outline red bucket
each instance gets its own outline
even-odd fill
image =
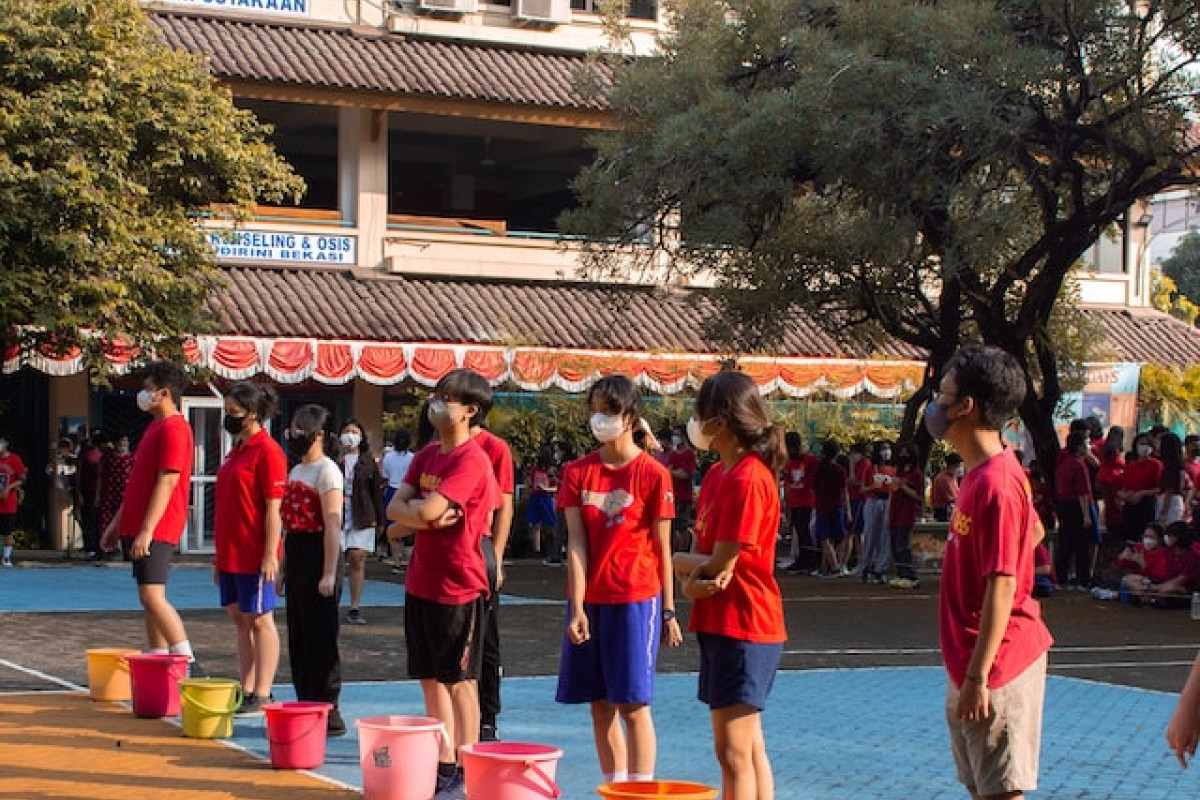
[[[327,718],[334,705],[327,702],[283,702],[262,705],[266,720],[266,734],[268,739],[271,765],[276,769],[313,769],[322,765],[325,759],[327,727]]]
[[[130,674],[132,710],[136,716],[150,718],[178,716],[180,711],[179,681],[187,677],[189,656],[178,654],[130,654],[126,656]]]
[[[514,742],[487,742],[461,746],[460,753],[464,770],[466,795],[473,800],[549,800],[561,797],[561,792],[555,780],[557,763],[564,751],[552,746]]]

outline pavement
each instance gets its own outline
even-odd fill
[[[168,722],[136,719],[121,706],[83,700],[85,648],[138,643],[140,614],[125,609],[133,589],[127,570],[47,563],[0,572],[0,797],[103,798],[177,797],[186,800],[231,797],[303,799],[353,797],[362,784],[354,720],[386,714],[424,714],[419,686],[402,678],[403,650],[395,578],[373,565],[365,609],[370,625],[343,627],[342,649],[347,661],[342,706],[351,734],[329,741],[325,766],[306,775],[266,768],[267,743],[262,719],[238,720],[229,743],[183,739]],[[941,713],[945,678],[938,662],[932,613],[936,600],[936,577],[926,577],[916,593],[862,586],[856,581],[782,576],[791,638],[763,722],[780,800],[837,800],[841,798],[964,798],[954,779]],[[1071,594],[1048,599],[1044,610],[1059,643],[1051,655],[1042,746],[1041,787],[1029,797],[1129,800],[1198,796],[1200,787],[1194,770],[1182,771],[1165,745],[1164,729],[1194,654],[1199,625],[1185,613],[1138,609]],[[556,773],[566,799],[593,798],[599,781],[587,709],[553,702],[563,571],[520,562],[509,570],[502,627],[508,673],[499,730],[505,740],[551,744],[565,751]],[[664,654],[653,709],[659,739],[658,776],[719,785],[706,709],[695,699],[696,650],[692,642]],[[195,578],[196,610],[183,612],[191,637],[204,643],[205,664],[212,675],[235,670],[232,652],[219,646],[233,631],[221,612],[210,611],[213,591],[203,568],[180,568],[171,576],[180,591]],[[115,742],[133,738],[144,757],[113,761]],[[285,654],[277,697],[289,699]]]

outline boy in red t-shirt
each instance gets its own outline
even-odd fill
[[[167,598],[165,588],[173,554],[187,524],[193,453],[193,432],[178,407],[188,380],[181,365],[159,360],[148,365],[137,403],[140,409],[155,418],[144,433],[135,453],[133,466],[127,481],[124,500],[101,540],[101,549],[111,549],[119,541],[127,556],[132,559],[140,601],[144,611],[150,653],[166,653],[186,655],[194,661],[193,651],[180,616]]]
[[[786,432],[785,442],[788,458],[781,471],[785,500],[791,532],[790,556],[792,560],[785,569],[790,573],[797,574],[819,566],[819,549],[812,537],[812,516],[815,505],[815,496],[813,485],[820,458],[806,451],[802,437],[797,431]]]
[[[497,717],[501,709],[500,684],[502,669],[498,619],[499,593],[504,581],[503,565],[513,517],[515,484],[514,464],[511,450],[506,441],[484,428],[483,424],[492,406],[492,390],[486,379],[477,373],[468,370],[465,379],[472,383],[472,392],[479,400],[479,408],[471,420],[470,436],[487,456],[501,495],[501,504],[493,516],[490,529],[485,532],[482,545],[488,575],[489,591],[484,607],[481,673],[479,683],[481,721],[480,741],[498,740]]]
[[[672,486],[675,502],[675,515],[672,521],[672,549],[677,552],[685,552],[691,547],[692,531],[694,516],[694,490],[693,485],[697,464],[697,457],[695,451],[687,443],[682,426],[677,426],[671,430],[670,442],[671,446],[665,455],[664,462],[672,477]]]
[[[478,684],[481,669],[484,604],[490,589],[481,543],[491,526],[494,511],[502,506],[501,493],[487,455],[470,436],[471,421],[485,402],[479,388],[478,373],[456,368],[438,382],[428,404],[428,417],[439,437],[416,454],[407,475],[389,505],[388,516],[416,534],[406,580],[405,625],[409,676],[420,680],[427,714],[441,720],[448,732],[441,745],[437,787],[439,792],[456,793],[463,784],[462,770],[458,763],[459,748],[479,740],[480,712]]]
[[[1017,798],[1036,788],[1047,653],[1053,641],[1040,616],[1039,603],[1031,597],[1034,580],[1034,553],[1041,530],[1026,476],[1013,454],[1004,448],[1001,432],[1026,394],[1026,380],[1014,357],[995,347],[974,345],[961,348],[947,363],[936,395],[925,408],[925,425],[934,438],[943,438],[962,456],[967,470],[949,526],[939,603],[940,645],[948,676],[945,710],[958,777],[974,798]]]
[[[0,566],[13,567],[12,555],[14,542],[13,533],[15,529],[18,503],[26,477],[26,468],[19,456],[9,450],[8,436],[0,434],[0,534],[3,538],[3,556]]]

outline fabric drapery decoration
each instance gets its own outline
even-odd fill
[[[674,394],[697,387],[731,357],[727,354],[656,353],[408,342],[327,341],[229,336],[200,336],[186,343],[185,352],[189,361],[229,380],[242,380],[262,373],[283,386],[311,380],[328,385],[344,385],[358,378],[376,385],[393,385],[409,379],[429,388],[454,367],[474,368],[496,386],[510,381],[522,390],[534,392],[554,388],[570,392],[583,392],[602,376],[617,373],[629,375],[639,386],[660,394]],[[751,376],[764,394],[777,391],[799,399],[823,392],[842,399],[865,394],[892,400],[919,387],[924,371],[923,362],[785,357],[747,356],[736,359],[740,369]],[[4,355],[3,370],[11,373],[25,364],[52,375],[70,375],[84,369],[80,353],[23,352],[11,347]],[[119,372],[124,372],[138,353],[136,346],[115,343],[105,353]]]

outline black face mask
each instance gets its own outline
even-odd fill
[[[237,436],[241,434],[245,427],[247,418],[245,415],[241,416],[233,416],[226,414],[223,419],[223,427],[226,432],[233,436]]]
[[[288,441],[288,447],[289,453],[294,459],[299,460],[303,458],[311,448],[316,436],[315,434],[306,434],[302,436],[298,436],[294,435]]]

